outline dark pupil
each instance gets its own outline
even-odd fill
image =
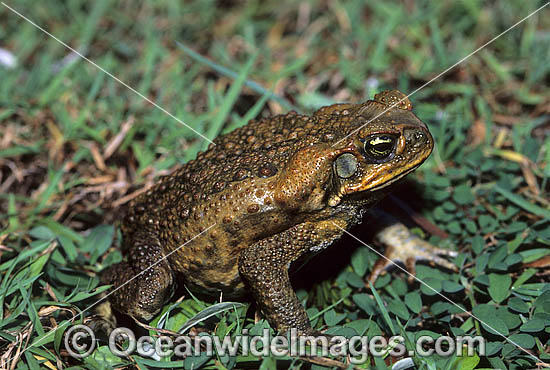
[[[387,137],[378,137],[380,138],[371,139],[368,143],[368,149],[369,153],[376,157],[384,157],[390,154],[393,148],[393,138]]]
[[[390,144],[392,143],[379,143],[374,145],[374,150],[379,153],[385,153],[391,150],[392,145]]]

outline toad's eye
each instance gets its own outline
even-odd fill
[[[382,161],[388,159],[393,152],[395,147],[396,141],[396,137],[389,135],[384,134],[382,135],[375,135],[367,137],[364,143],[364,150],[367,155],[376,161]]]

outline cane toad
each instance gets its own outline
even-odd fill
[[[116,287],[109,299],[114,309],[143,320],[150,320],[171,296],[175,284],[184,284],[190,289],[227,297],[251,292],[261,311],[272,327],[282,332],[295,327],[301,333],[310,334],[314,332],[304,309],[292,289],[288,273],[289,265],[302,255],[324,249],[341,237],[345,229],[361,222],[364,212],[389,191],[389,186],[421,165],[433,149],[433,140],[426,125],[413,114],[411,102],[400,91],[386,91],[361,104],[336,104],[319,109],[310,116],[291,113],[249,122],[246,126],[217,138],[212,146],[133,201],[122,223],[124,261],[108,269],[103,275],[103,281]]]

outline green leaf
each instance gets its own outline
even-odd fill
[[[93,265],[101,255],[102,257],[111,245],[114,235],[114,227],[111,225],[99,225],[92,229],[89,235],[85,239],[81,245],[80,250],[91,254],[90,262]]]
[[[61,347],[61,343],[64,338],[64,334],[66,330],[66,329],[71,325],[66,321],[60,324],[57,328],[54,334],[54,348],[57,354],[58,353],[59,353]]]
[[[405,295],[404,300],[405,298],[405,303],[409,308],[412,312],[416,313],[420,313],[420,312],[422,308],[422,302],[421,295],[417,292],[410,292]]]
[[[275,369],[277,368],[276,363],[276,358],[273,356],[269,357],[264,357],[262,360],[262,362],[259,368],[259,370],[270,370]]]
[[[476,258],[476,274],[478,275],[483,274],[488,263],[490,255],[488,253],[484,253]]]
[[[390,312],[391,312],[400,318],[404,320],[408,320],[410,317],[410,315],[406,305],[399,299],[392,299],[388,305],[388,308]]]
[[[474,370],[480,361],[480,359],[478,355],[474,353],[474,355],[472,356],[467,356],[465,355],[457,358],[454,362],[451,368],[451,369],[462,370]]]
[[[446,292],[451,293],[455,293],[464,290],[464,287],[460,284],[456,282],[448,280],[444,280],[442,283],[442,289]]]
[[[499,352],[502,348],[504,344],[501,342],[486,342],[486,348],[485,353],[486,351],[486,356],[492,356]]]
[[[25,358],[27,361],[30,370],[39,370],[40,368],[40,366],[38,362],[35,357],[34,357],[30,351],[25,351],[24,354]]]
[[[447,227],[448,231],[454,234],[461,234],[462,232],[462,228],[460,223],[456,220],[452,221],[447,225]]]
[[[500,358],[496,357],[489,357],[488,359],[493,369],[508,369],[508,368]]]
[[[483,214],[479,216],[478,221],[479,224],[481,229],[485,232],[492,231],[496,229],[498,225],[498,221],[494,218],[491,216],[484,214]]]
[[[505,274],[498,274],[491,273],[489,276],[489,284],[488,291],[491,297],[496,303],[500,303],[508,297],[510,293],[510,288],[512,284],[512,280],[510,276]]]
[[[521,324],[520,331],[525,332],[538,332],[543,331],[546,323],[544,320],[540,319],[533,319],[529,321],[528,321],[522,325]]]
[[[494,251],[490,254],[488,266],[491,268],[496,269],[506,257],[508,254],[507,247],[505,246],[501,246]]]
[[[505,336],[509,335],[509,330],[504,321],[496,316],[496,308],[492,306],[485,304],[481,304],[476,306],[472,309],[473,314],[479,319],[484,329],[490,333]]]
[[[467,219],[465,219],[464,218],[463,223],[467,231],[472,234],[476,233],[478,229],[476,223],[471,220]]]
[[[514,334],[509,337],[509,340],[515,344],[516,345],[527,349],[531,348],[535,346],[535,340],[531,335],[518,333],[519,334]]]
[[[444,176],[439,176],[432,172],[428,172],[426,176],[426,182],[436,187],[445,188],[450,186],[451,184],[449,178],[448,178]]]
[[[358,276],[363,277],[365,274],[369,266],[369,252],[367,248],[358,248],[353,254],[351,260],[351,264],[355,272]]]
[[[351,286],[355,288],[364,288],[365,284],[364,280],[357,274],[355,272],[351,271],[346,271],[344,274],[347,283]]]
[[[520,254],[514,253],[515,254],[511,254],[506,257],[503,263],[509,267],[516,265],[522,262],[523,260]]]
[[[461,205],[464,205],[472,203],[475,199],[470,186],[467,184],[464,184],[457,186],[454,190],[453,194],[453,198],[455,202]]]
[[[536,312],[543,312],[550,313],[550,290],[546,290],[536,299],[534,305],[536,308]]]
[[[57,222],[50,218],[46,218],[39,221],[43,224],[57,236],[60,237],[62,236],[68,238],[74,242],[78,243],[82,243],[84,239],[81,235],[68,227]]]
[[[519,252],[523,259],[523,263],[528,263],[536,261],[546,256],[550,255],[550,248],[534,248],[536,249],[531,249]]]
[[[515,329],[519,327],[522,323],[520,316],[514,313],[510,312],[506,306],[501,306],[497,308],[496,309],[496,316],[501,319],[505,323],[509,330]]]
[[[524,313],[530,312],[529,311],[529,305],[522,300],[516,297],[512,297],[508,302],[508,307],[517,312]]]
[[[512,286],[513,290],[514,289],[518,288],[527,281],[534,275],[536,274],[536,269],[532,268],[529,268],[522,272],[522,273],[516,280]]]
[[[58,239],[61,246],[67,255],[70,261],[75,261],[76,257],[77,259],[78,253],[76,247],[71,239],[65,236],[59,236]]]
[[[41,273],[44,266],[48,260],[50,256],[51,253],[47,253],[39,257],[32,263],[28,269],[30,275],[28,276],[32,277],[36,276]]]
[[[55,235],[48,227],[40,225],[30,230],[28,234],[34,238],[38,239],[47,240],[54,239]]]
[[[375,311],[376,313],[376,303],[369,295],[364,293],[359,293],[361,294],[356,294],[352,296],[352,298],[356,305],[369,315],[372,315]]]
[[[334,309],[331,309],[326,312],[325,313],[323,317],[326,324],[330,327],[334,326],[338,324],[347,317],[346,316],[345,314],[337,314]]]
[[[358,336],[359,335],[364,335],[369,328],[372,322],[371,320],[363,319],[359,319],[344,324],[344,327],[348,327],[356,331]]]
[[[436,294],[441,292],[442,288],[442,282],[440,279],[434,278],[426,278],[422,281],[425,283],[420,285],[421,290],[423,294],[430,296],[436,295]]]

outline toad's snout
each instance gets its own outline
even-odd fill
[[[406,157],[414,157],[421,153],[427,158],[432,151],[434,143],[433,138],[426,126],[417,125],[413,126],[408,125],[400,127],[401,134],[399,138],[397,147],[396,154],[405,156]]]

